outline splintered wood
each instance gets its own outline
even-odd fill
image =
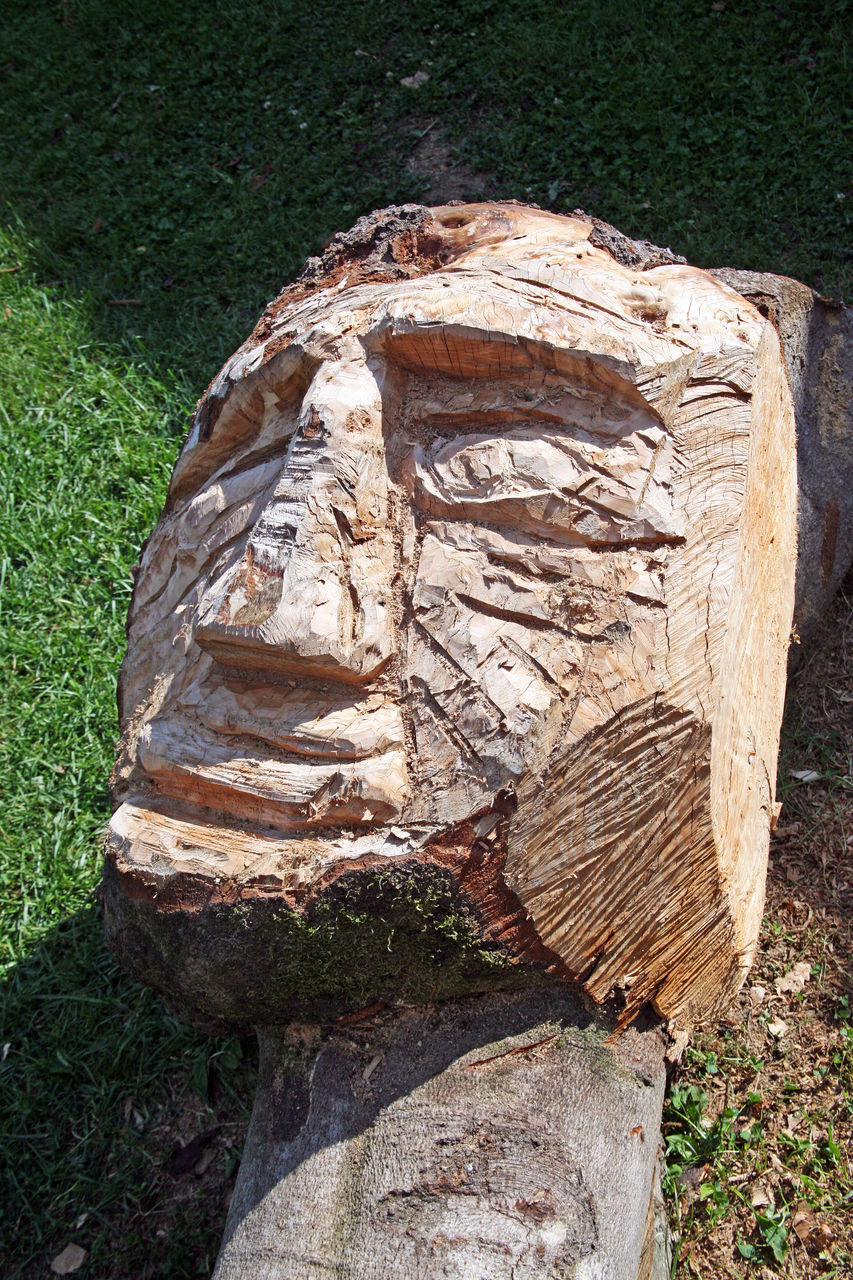
[[[701,271],[678,263],[633,268],[596,242],[592,222],[506,204],[414,210],[381,262],[345,250],[281,296],[207,391],[175,470],[166,509],[141,558],[122,679],[123,727],[109,855],[126,897],[197,911],[199,883],[210,885],[208,899],[249,904],[261,893],[299,912],[338,880],[387,866],[450,866],[482,943],[581,984],[597,1003],[613,998],[628,1016],[650,1001],[661,1015],[692,1022],[730,1001],[751,963],[760,919],[793,597],[796,489],[792,401],[776,330],[745,300]],[[473,858],[490,865],[488,892],[469,872]],[[182,902],[180,884],[191,877],[195,898]],[[507,928],[508,901],[524,925]]]

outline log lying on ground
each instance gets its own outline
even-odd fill
[[[633,1029],[612,1046],[604,1044],[579,999],[554,991],[462,999],[347,1024],[325,1037],[304,1029],[262,1031],[258,1092],[214,1280],[308,1280],[332,1274],[359,1280],[429,1280],[440,1275],[466,1280],[533,1280],[545,1276],[608,1280],[649,1280],[654,1273],[654,1189],[656,1142],[664,1084],[662,1031]]]
[[[166,510],[144,553],[130,620],[122,693],[124,732],[105,888],[111,937],[129,966],[181,1006],[220,1024],[338,1015],[370,998],[445,995],[555,976],[633,1014],[650,1001],[662,1016],[688,1022],[726,1005],[742,981],[754,951],[760,917],[792,601],[795,495],[792,399],[774,326],[737,294],[683,263],[624,267],[586,221],[508,205],[410,209],[369,220],[279,298],[209,389],[175,470]],[[410,964],[384,949],[375,972],[351,971],[349,948],[373,952],[374,934],[415,950]]]
[[[103,889],[108,940],[128,967],[193,1022],[220,1027],[266,1026],[264,1078],[218,1275],[387,1275],[395,1248],[408,1276],[448,1275],[523,1274],[542,1256],[555,1276],[646,1277],[652,1253],[643,1243],[660,1115],[662,1028],[709,1017],[734,997],[754,953],[761,913],[794,586],[796,492],[793,402],[776,328],[740,295],[707,274],[579,215],[566,218],[511,204],[384,210],[340,237],[274,303],[201,400],[136,583],[120,695],[123,728]],[[609,1074],[606,1042],[637,1020],[648,1027],[643,1071]],[[609,1197],[599,1185],[602,1162],[636,1172]],[[292,1028],[323,1027],[331,1038],[311,1056]],[[345,1030],[363,1007],[388,1011],[363,1034]],[[502,1057],[481,1090],[469,1056]],[[306,1218],[305,1197],[322,1193],[328,1213]],[[297,1081],[284,1091],[275,1081],[285,1067]],[[588,1100],[573,1114],[573,1089]]]

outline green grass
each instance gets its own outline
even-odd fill
[[[804,1075],[798,1073],[810,1063],[793,1058],[797,1078],[785,1077],[786,1055],[776,1047],[763,1059],[754,1050],[761,1028],[727,1026],[713,1038],[702,1036],[689,1051],[678,1078],[670,1087],[664,1112],[666,1171],[664,1188],[673,1211],[675,1240],[700,1243],[718,1230],[721,1238],[736,1247],[729,1255],[743,1266],[782,1268],[791,1263],[792,1231],[798,1226],[816,1268],[805,1275],[846,1276],[853,1259],[847,1236],[853,1199],[853,1183],[846,1144],[853,1112],[853,1028],[845,996],[825,1018],[837,1024],[829,1062]],[[822,1222],[830,1228],[829,1247],[821,1248],[821,1240],[812,1233]],[[825,1095],[828,1074],[839,1085],[840,1102]],[[834,1126],[841,1126],[844,1135],[837,1139]],[[798,1275],[796,1264],[785,1275]],[[794,1122],[796,1130],[781,1128]],[[757,1021],[766,1024],[767,1014]]]
[[[208,1097],[200,1082],[216,1046],[172,1022],[142,989],[125,983],[103,950],[93,899],[116,723],[113,692],[133,563],[162,501],[170,465],[194,400],[268,299],[331,234],[374,206],[426,196],[426,181],[407,166],[427,126],[493,193],[568,211],[578,206],[707,264],[787,271],[831,293],[850,295],[851,182],[850,7],[847,3],[545,0],[418,0],[216,4],[89,0],[7,0],[0,56],[0,425],[2,456],[0,520],[0,769],[0,957],[4,970],[0,1121],[2,1158],[0,1269],[4,1275],[44,1276],[46,1261],[72,1237],[90,1251],[83,1275],[204,1275],[217,1238],[221,1205],[188,1227],[165,1202],[157,1132],[191,1098],[218,1115],[251,1080],[252,1064],[231,1052],[217,1058],[221,1087]],[[430,79],[415,91],[400,82],[422,68]],[[126,1122],[128,1097],[142,1123]],[[155,1219],[167,1233],[151,1242]]]
[[[0,824],[5,853],[0,873],[0,904],[4,926],[0,954],[5,961],[21,955],[29,942],[83,903],[96,873],[98,841],[107,801],[105,766],[115,731],[114,665],[122,647],[132,566],[161,504],[189,392],[172,377],[167,385],[150,374],[142,351],[117,354],[93,341],[87,307],[37,283],[27,266],[28,248],[22,238],[2,237],[2,261],[24,267],[4,280],[0,342],[5,384],[0,409],[0,547],[3,684],[0,688],[0,760],[5,792]]]

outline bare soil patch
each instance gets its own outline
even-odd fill
[[[428,204],[441,204],[453,201],[476,201],[484,199],[492,187],[493,175],[472,170],[459,159],[449,138],[438,120],[432,120],[415,129],[416,140],[406,162],[407,171],[423,186],[423,199]]]

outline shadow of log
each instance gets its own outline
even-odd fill
[[[105,948],[99,909],[91,903],[54,927],[22,962],[10,968],[0,989],[0,1155],[3,1219],[0,1235],[0,1273],[9,1280],[43,1280],[50,1260],[72,1241],[88,1252],[87,1273],[101,1277],[192,1277],[213,1265],[255,1078],[255,1042],[214,1042],[168,1016],[150,990],[129,982]],[[172,1154],[197,1133],[219,1127],[206,1152],[207,1170],[199,1174],[197,1164],[182,1177],[169,1173]]]

